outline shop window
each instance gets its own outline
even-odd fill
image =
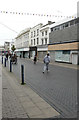
[[[61,29],[64,29],[65,28],[65,24],[62,24],[61,27]]]
[[[65,27],[68,27],[69,26],[67,22],[65,25]]]
[[[63,50],[62,53],[65,54],[70,54],[70,51],[66,50]]]
[[[71,21],[70,22],[70,26],[75,24],[74,20],[73,20]]]

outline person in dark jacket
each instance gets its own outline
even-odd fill
[[[34,64],[36,64],[37,58],[36,54],[34,57]]]
[[[8,59],[8,52],[6,55],[7,61]]]

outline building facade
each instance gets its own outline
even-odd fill
[[[4,42],[4,53],[5,55],[10,52],[10,42]]]
[[[78,64],[78,55],[79,47],[78,49],[79,41],[78,32],[79,22],[79,18],[75,18],[77,19],[67,20],[62,22],[57,24],[58,23],[54,24],[51,28],[51,31],[49,35],[49,43],[48,50],[50,51],[51,55],[51,59],[52,61],[65,62],[74,64]]]
[[[4,53],[4,46],[0,46],[0,55],[3,55]]]
[[[15,44],[17,55],[19,56],[22,55],[20,56],[24,58],[29,57],[29,41],[30,37],[29,39],[30,33],[30,28],[28,28],[24,30],[19,33],[15,39]]]
[[[37,25],[30,29],[30,33],[29,46],[29,58],[32,58],[33,60],[35,54],[36,56],[37,54],[37,46],[41,45],[40,34],[40,28],[41,28],[43,24],[41,23]]]
[[[38,59],[43,59],[43,58],[47,52],[48,51],[49,37],[50,25],[54,23],[50,21],[47,21],[49,22],[45,25],[41,24],[43,23],[38,24],[35,26],[31,28],[27,29],[24,30],[19,33],[16,38],[15,43],[17,55],[26,58],[24,57],[28,57],[32,59],[34,58],[34,54],[35,56],[36,54]]]
[[[51,20],[49,23],[49,20],[47,24],[42,26],[40,29],[40,43],[42,43],[38,46],[37,47],[38,55],[38,59],[41,59],[42,60],[47,53],[48,49],[49,39],[50,25],[52,24]]]

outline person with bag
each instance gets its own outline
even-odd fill
[[[49,65],[50,61],[50,56],[49,51],[45,57],[44,56],[43,62],[45,63],[43,73],[47,70],[48,73],[49,69]]]

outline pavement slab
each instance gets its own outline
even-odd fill
[[[0,63],[0,120],[2,117],[2,65]]]
[[[53,108],[44,100],[36,93],[26,84],[25,85],[21,85],[18,81],[19,81],[16,76],[12,73],[11,73],[6,69],[8,68],[3,67],[2,70],[2,92],[3,90],[2,99],[2,117],[5,118],[52,118],[56,116],[58,117],[60,114]]]

